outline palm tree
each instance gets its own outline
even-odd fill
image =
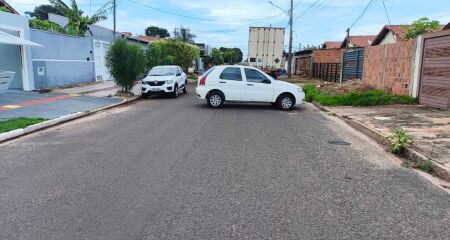
[[[107,19],[107,16],[113,7],[111,0],[105,4],[94,13],[91,17],[87,16],[83,16],[83,12],[77,8],[78,6],[75,0],[71,0],[71,8],[67,5],[61,0],[49,0],[52,6],[54,7],[64,14],[69,20],[68,24],[64,27],[68,34],[80,36],[84,36],[88,30],[92,36],[92,33],[89,28],[89,25],[92,25],[100,21]]]

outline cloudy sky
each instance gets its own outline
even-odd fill
[[[118,31],[127,31],[136,34],[142,34],[147,26],[154,25],[166,28],[171,32],[175,28],[180,26],[189,27],[193,33],[197,35],[196,42],[203,42],[216,47],[240,47],[245,54],[247,52],[248,26],[265,26],[288,27],[288,16],[265,0],[117,0],[117,25]],[[294,49],[297,50],[301,46],[320,44],[327,40],[342,40],[345,36],[345,30],[352,25],[352,35],[361,35],[376,34],[381,30],[382,26],[388,23],[382,0],[294,0]],[[441,21],[442,24],[450,22],[450,0],[384,0],[391,24],[405,24],[424,16]],[[47,0],[6,0],[21,13],[32,9],[37,5],[49,3]],[[77,3],[89,16],[109,0],[78,0]],[[289,7],[290,0],[271,0],[286,11]],[[112,16],[106,21],[98,24],[112,29]],[[362,17],[361,15],[370,1],[371,3]],[[70,0],[64,0],[67,4]],[[288,40],[286,35],[286,46]]]

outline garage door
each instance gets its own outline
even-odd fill
[[[110,43],[96,40],[94,40],[94,47],[95,65],[96,79],[97,81],[112,80],[106,65],[105,57],[108,50],[111,44]]]
[[[430,38],[425,38],[423,48],[423,58],[421,76],[421,82],[419,96],[420,103],[429,106],[444,109],[449,109],[450,101],[450,33],[449,35]]]

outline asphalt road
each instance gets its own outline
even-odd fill
[[[151,99],[101,113],[47,130],[0,146],[0,239],[130,239],[134,240],[147,239],[448,239],[450,235],[450,195],[409,169],[399,166],[392,157],[366,138],[332,117],[323,114],[310,105],[304,105],[291,112],[281,112],[268,105],[228,105],[218,110],[208,109],[203,101],[197,100],[192,92],[177,99]]]

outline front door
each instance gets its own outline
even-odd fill
[[[220,90],[224,92],[225,96],[225,100],[244,101],[245,99],[245,82],[243,81],[242,72],[240,67],[226,67],[222,72],[219,77],[217,84]]]
[[[272,101],[273,95],[273,83],[271,79],[267,76],[258,70],[249,68],[244,68],[245,75],[246,79],[246,100],[249,101],[264,102],[268,102]]]

